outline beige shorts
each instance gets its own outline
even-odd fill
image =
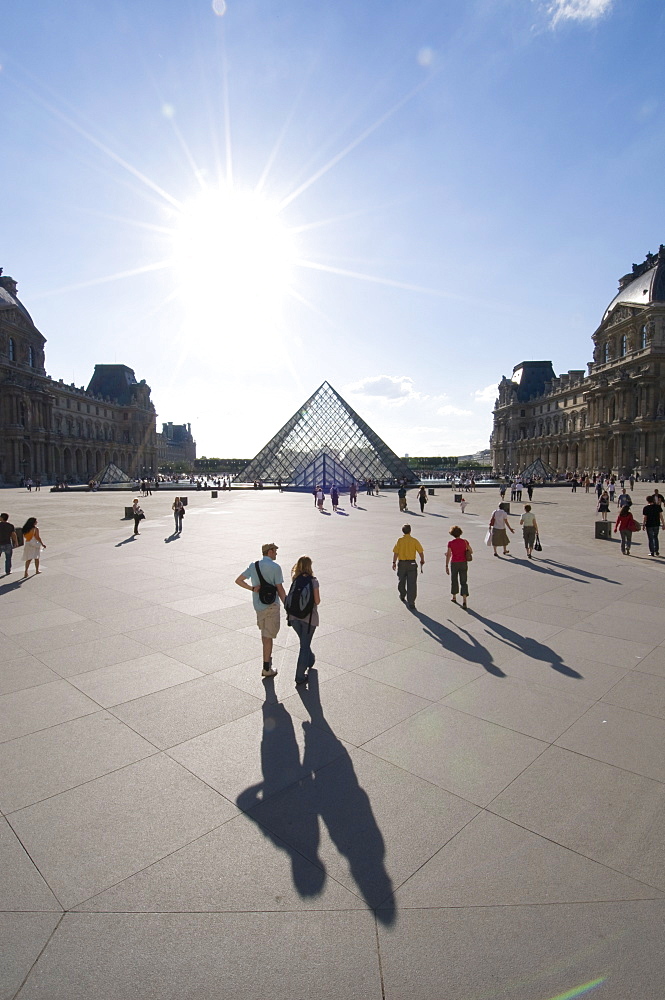
[[[273,639],[277,637],[280,627],[281,622],[280,607],[280,603],[277,598],[274,603],[256,612],[257,620],[257,625],[261,632],[261,637]]]

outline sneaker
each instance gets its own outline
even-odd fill
[[[278,672],[275,668],[270,667],[269,669],[263,669],[261,674],[262,678],[270,678],[276,676]]]

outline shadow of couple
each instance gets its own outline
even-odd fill
[[[301,723],[304,736],[304,749],[302,762],[292,717],[284,705],[277,701],[272,680],[266,683],[266,698],[263,705],[263,731],[260,752],[263,781],[249,787],[237,797],[236,804],[273,844],[290,856],[293,882],[301,898],[313,897],[321,894],[328,876],[324,860],[319,856],[322,823],[338,852],[346,858],[350,873],[361,896],[383,924],[394,924],[396,911],[391,880],[385,868],[385,842],[375,819],[368,795],[360,785],[350,755],[325,718],[320,700],[317,671],[311,669],[307,691],[302,687],[298,693],[311,718]]]

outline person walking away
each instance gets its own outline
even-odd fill
[[[609,511],[610,498],[607,492],[603,491],[600,496],[597,507],[597,512],[599,512],[603,521],[607,521],[607,515]]]
[[[407,491],[404,485],[401,485],[398,490],[399,508],[400,512],[407,512]]]
[[[272,667],[273,640],[277,637],[280,627],[280,600],[283,604],[286,599],[283,583],[282,569],[276,561],[278,546],[274,543],[267,543],[262,546],[262,559],[251,564],[236,578],[235,583],[242,588],[251,591],[254,609],[256,613],[257,625],[261,633],[263,656],[262,678],[275,677],[277,670]]]
[[[421,513],[424,513],[425,506],[428,501],[426,488],[423,486],[421,486],[418,493],[418,500],[420,507]]]
[[[631,473],[631,475],[629,479],[630,487],[631,491],[634,490],[635,481],[635,477]]]
[[[185,512],[184,504],[179,496],[176,495],[172,508],[174,514],[175,528],[175,533],[181,533],[182,529],[182,522]]]
[[[500,489],[500,501],[503,502],[505,498],[506,490],[507,489],[506,484],[501,484]]]
[[[534,488],[532,481],[527,484],[527,493],[529,501],[530,502],[532,501]]]
[[[585,478],[584,483],[585,489],[585,493],[589,494],[591,483],[591,481],[588,475]]]
[[[34,558],[35,566],[35,575],[40,574],[40,549],[46,547],[41,538],[37,524],[37,519],[32,517],[27,520],[22,529],[24,540],[24,552],[25,566],[24,579],[28,577],[28,572],[30,563]]]
[[[498,558],[497,548],[499,545],[503,546],[503,554],[506,555],[510,554],[508,548],[509,540],[508,542],[507,530],[514,534],[514,531],[509,523],[508,516],[502,506],[501,506],[492,513],[489,525],[492,532],[491,541],[494,551],[494,556]]]
[[[323,512],[323,507],[325,498],[325,494],[322,487],[318,486],[316,494],[316,504],[320,512]]]
[[[330,494],[333,512],[337,512],[339,501],[339,494],[336,486],[334,484],[330,490]]]
[[[132,511],[132,515],[134,519],[134,535],[139,535],[139,525],[141,520],[145,519],[145,515],[143,511],[140,507],[138,498],[133,499]]]
[[[611,480],[609,484],[608,490],[610,503],[612,503],[614,499],[616,487],[614,480]]]
[[[0,513],[0,552],[5,554],[5,575],[11,574],[13,548],[18,547],[18,541],[14,525],[9,520],[9,515],[6,513]]]
[[[454,538],[447,544],[446,559],[446,574],[451,576],[451,602],[457,604],[457,595],[461,589],[462,607],[467,609],[467,599],[469,595],[468,586],[468,563],[472,556],[472,549],[468,541],[462,538],[463,530],[458,526],[452,526],[449,532]]]
[[[598,499],[600,500],[601,495],[603,491],[602,481],[600,477],[599,477],[595,487]]]
[[[571,481],[571,492],[576,494],[579,483],[575,475]]]
[[[420,572],[423,572],[425,561],[422,545],[416,538],[411,535],[411,527],[408,523],[402,526],[402,537],[398,539],[393,549],[393,560],[392,565],[393,571],[397,570],[398,578],[398,591],[401,602],[407,602],[409,608],[414,609],[417,595],[418,570],[416,556],[420,555]]]
[[[523,485],[520,478],[515,482],[514,490],[515,488],[515,502],[521,502],[522,497]]]
[[[460,509],[462,514],[464,514],[467,506],[467,501],[466,499],[463,495],[462,498],[460,502]]]
[[[528,558],[531,559],[536,537],[538,530],[538,526],[530,504],[525,504],[524,513],[520,520],[520,525],[522,526],[524,543]]]
[[[647,533],[651,558],[659,555],[659,531],[661,527],[665,528],[665,522],[663,518],[663,507],[657,502],[655,496],[647,496],[647,504],[643,509],[643,527]]]
[[[614,534],[619,531],[621,539],[621,550],[622,554],[630,555],[630,550],[632,542],[632,536],[634,519],[629,505],[624,505],[620,510],[617,517],[614,528]]]
[[[358,491],[357,486],[355,482],[353,482],[350,487],[349,493],[349,497],[351,506],[357,507],[357,495]]]
[[[320,602],[319,582],[313,573],[311,557],[301,556],[293,567],[291,573],[292,583],[285,602],[287,614],[287,624],[294,629],[299,638],[300,647],[296,666],[295,685],[299,686],[307,683],[309,673],[315,662],[315,656],[310,649],[315,629],[319,624],[318,606]]]

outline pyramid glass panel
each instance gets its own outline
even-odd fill
[[[324,382],[237,477],[237,481],[251,482],[257,480],[310,487],[320,484],[327,488],[334,484],[340,487],[347,487],[354,481],[374,480],[383,481],[416,481],[416,475],[374,432],[328,383]]]

